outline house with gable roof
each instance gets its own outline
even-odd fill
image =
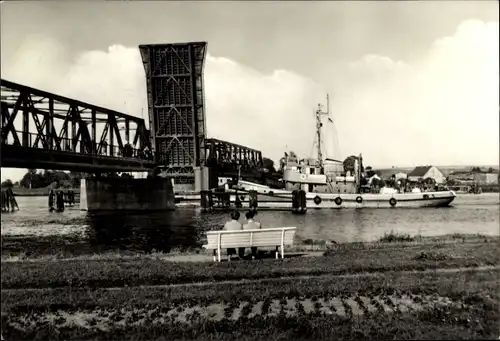
[[[434,166],[417,166],[413,171],[408,174],[408,180],[411,182],[416,182],[427,179],[427,178],[431,178],[435,180],[437,184],[442,184],[446,182],[446,178],[438,168]]]

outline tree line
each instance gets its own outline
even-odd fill
[[[2,188],[20,187],[27,188],[44,188],[55,183],[60,187],[69,188],[79,187],[82,176],[81,172],[71,172],[67,173],[62,171],[47,170],[39,171],[35,169],[29,169],[27,173],[23,176],[21,180],[13,183],[9,178],[1,183]]]

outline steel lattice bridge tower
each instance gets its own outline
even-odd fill
[[[206,42],[201,42],[153,45],[139,45],[146,75],[149,118],[152,133],[153,147],[157,156],[157,163],[163,171],[181,183],[194,183],[194,168],[203,166],[205,162],[205,132],[206,128],[203,89],[203,69],[206,52]]]
[[[175,178],[177,184],[195,184],[196,170],[209,166],[211,170],[211,182],[216,182],[217,176],[237,176],[237,174],[254,171],[262,167],[262,152],[250,148],[229,142],[216,139],[208,139],[206,135],[206,117],[205,112],[203,70],[207,46],[207,42],[191,42],[187,43],[144,45],[139,46],[146,75],[148,99],[148,106],[152,143],[158,166],[167,176]]]

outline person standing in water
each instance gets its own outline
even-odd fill
[[[55,198],[55,194],[53,189],[51,189],[49,193],[49,202],[48,200],[49,206],[49,210],[52,211],[54,210],[54,204]]]
[[[238,221],[240,217],[240,213],[238,211],[235,211],[231,212],[231,220],[227,222],[224,226],[224,230],[227,231],[238,231],[242,230],[242,224]],[[236,249],[234,248],[229,248],[227,249],[228,261],[232,260],[231,259],[231,255],[236,254]],[[239,248],[238,253],[240,258],[243,258],[244,254],[245,248]]]
[[[6,190],[2,190],[2,211],[4,212],[8,212],[10,210],[9,205],[10,207],[9,203],[8,192]]]
[[[20,210],[17,204],[17,202],[14,195],[12,188],[8,188],[7,191],[11,207],[11,210],[14,211],[16,209]]]
[[[243,230],[244,230],[262,229],[261,224],[262,223],[254,221],[255,212],[253,211],[248,211],[246,214],[247,223],[243,225]],[[252,259],[255,259],[257,252],[257,247],[251,247],[252,257]]]
[[[63,190],[59,190],[56,195],[57,203],[57,211],[59,212],[63,212],[65,207],[64,196],[64,195],[62,191]]]

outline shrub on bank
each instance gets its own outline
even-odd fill
[[[411,242],[415,240],[416,238],[411,236],[408,234],[403,234],[395,233],[392,229],[390,233],[385,233],[384,236],[379,239],[380,242],[385,242],[389,243],[394,242]]]
[[[444,260],[451,259],[455,256],[448,254],[441,252],[432,251],[426,252],[422,251],[417,254],[414,259],[419,260],[432,260],[439,261]]]

